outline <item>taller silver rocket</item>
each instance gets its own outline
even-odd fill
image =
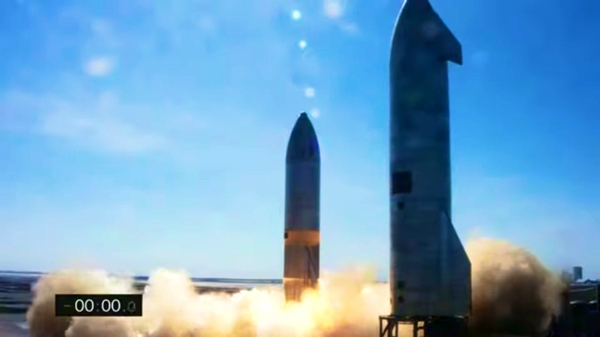
[[[449,124],[448,61],[462,65],[461,45],[434,10],[428,0],[405,0],[397,20],[392,40],[390,63],[390,198],[391,260],[390,277],[392,317],[450,317],[465,316],[469,314],[471,301],[470,262],[451,221],[450,131]]]
[[[320,221],[320,154],[318,140],[314,129],[306,113],[302,113],[295,123],[289,139],[286,156],[285,209],[284,256],[284,288],[286,301],[299,301],[305,289],[316,287],[319,279]]]

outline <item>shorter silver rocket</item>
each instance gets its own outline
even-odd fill
[[[286,152],[285,212],[284,253],[284,288],[286,301],[299,301],[304,290],[316,287],[319,279],[320,217],[319,209],[320,203],[320,153],[316,133],[306,113],[303,112],[297,120],[291,133]]]

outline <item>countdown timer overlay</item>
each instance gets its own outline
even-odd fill
[[[88,316],[96,316],[100,317],[113,316],[142,316],[142,294],[57,294],[55,297],[55,315],[59,317]]]

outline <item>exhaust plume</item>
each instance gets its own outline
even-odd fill
[[[560,295],[565,286],[558,276],[543,266],[535,256],[523,248],[512,245],[507,242],[488,239],[479,239],[471,242],[467,245],[467,250],[472,266],[472,306],[471,331],[475,334],[484,335],[494,333],[500,333],[529,336],[539,333],[547,328],[553,315],[559,314],[560,304]]]
[[[211,337],[335,337],[342,336],[359,337],[378,336],[378,315],[388,314],[390,309],[389,285],[375,282],[375,270],[367,268],[358,268],[337,273],[324,273],[320,280],[318,289],[305,292],[300,303],[286,303],[282,289],[271,287],[241,291],[233,295],[213,293],[197,294],[193,283],[186,273],[161,269],[152,274],[144,291],[143,317],[120,318],[101,318],[87,317],[57,318],[54,314],[54,294],[84,293],[134,293],[133,279],[110,276],[104,271],[65,271],[42,276],[34,288],[34,300],[26,316],[32,337]],[[489,239],[477,239],[467,246],[473,269],[473,298],[472,329],[481,334],[492,332],[527,333],[545,328],[551,316],[558,312],[561,282],[531,254],[522,248]],[[401,334],[410,333],[410,327],[401,327]]]

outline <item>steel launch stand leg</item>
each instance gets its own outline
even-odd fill
[[[391,316],[380,316],[379,319],[379,337],[398,337],[398,321],[395,317]]]
[[[413,325],[413,330],[412,337],[418,337],[420,329],[422,332],[421,337],[436,337],[440,336],[449,337],[462,337],[467,336],[467,320],[463,318],[435,317],[407,317],[385,316],[379,316],[379,337],[406,337],[399,334],[399,325]]]
[[[418,331],[424,329],[425,323],[421,327],[419,324],[420,320],[393,316],[379,316],[379,337],[399,337],[399,324],[413,324],[413,337],[418,337]]]

